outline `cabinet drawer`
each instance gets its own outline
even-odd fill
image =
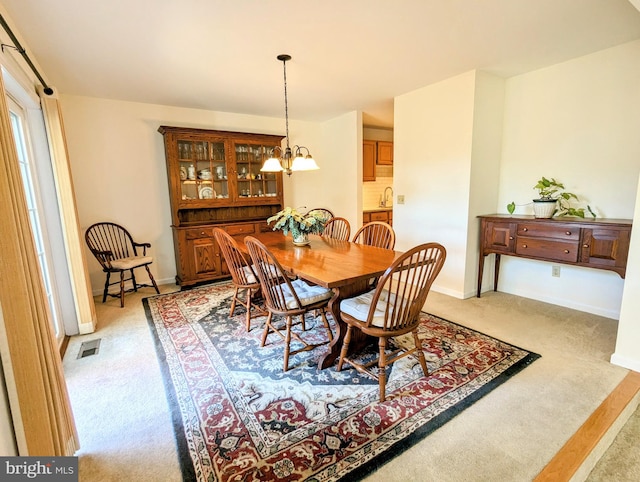
[[[388,217],[387,212],[373,212],[371,213],[370,214],[370,220],[373,221],[377,221],[386,222],[388,221]]]
[[[531,223],[519,223],[517,229],[518,236],[535,237],[540,237],[558,239],[576,241],[579,239],[580,233],[580,228],[576,226],[562,226],[564,225],[555,226],[547,224]]]
[[[539,238],[523,236],[518,236],[515,251],[517,255],[561,261],[570,262],[578,262],[579,242],[575,242],[563,241],[545,238]]]
[[[187,240],[197,239],[202,238],[208,238],[213,237],[213,233],[212,228],[206,227],[201,228],[197,228],[186,230],[185,236]]]
[[[251,234],[255,233],[255,224],[240,224],[238,225],[229,225],[224,228],[230,235]]]

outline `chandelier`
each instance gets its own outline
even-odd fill
[[[270,157],[266,160],[261,169],[262,172],[285,172],[289,177],[293,171],[300,171],[317,170],[319,168],[309,151],[306,147],[296,145],[291,148],[289,142],[288,109],[286,71],[286,62],[291,60],[291,56],[286,54],[277,55],[277,59],[283,62],[284,82],[285,115],[286,137],[286,148],[283,150],[280,146],[276,146],[271,152]],[[302,153],[306,150],[306,155]],[[276,158],[276,152],[279,154]]]

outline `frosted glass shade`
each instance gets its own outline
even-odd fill
[[[293,171],[301,171],[318,170],[319,167],[313,158],[309,155],[305,157],[299,156],[294,159],[291,169]]]
[[[267,159],[260,170],[260,171],[265,172],[280,172],[284,170],[278,158],[273,157],[268,159]]]

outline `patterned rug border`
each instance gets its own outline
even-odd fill
[[[497,341],[528,353],[528,355],[512,365],[479,389],[466,396],[464,400],[447,409],[409,435],[397,442],[384,452],[345,475],[339,481],[352,481],[361,480],[374,472],[391,460],[412,447],[482,398],[517,374],[536,360],[542,356],[529,350],[461,324],[427,312],[422,312],[428,315],[436,317],[451,324],[493,339]],[[142,299],[146,319],[154,340],[154,344],[163,378],[166,394],[170,407],[179,460],[184,481],[196,480],[195,470],[188,450],[181,413],[177,401],[177,397],[170,373],[165,352],[158,335],[149,304],[149,300],[168,295],[174,295],[174,292],[150,296]],[[204,289],[214,286],[228,284],[228,280],[222,282],[189,287],[180,291],[188,291],[196,289]]]
[[[163,296],[163,294],[148,297],[142,299],[146,320],[152,334],[156,353],[159,363],[165,389],[166,395],[170,408],[174,433],[177,447],[178,457],[184,481],[195,481],[196,477],[192,459],[189,455],[187,440],[184,431],[184,427],[175,389],[172,381],[168,363],[167,364],[166,355],[157,332],[155,324],[153,321],[151,311],[148,300],[152,298]]]
[[[373,473],[386,463],[418,443],[439,428],[443,426],[452,419],[496,388],[507,381],[542,356],[522,348],[465,326],[430,313],[423,312],[474,332],[479,333],[529,353],[528,355],[504,371],[500,375],[469,395],[462,401],[444,411],[406,437],[398,441],[386,451],[380,454],[374,459],[355,469],[340,480],[360,480]]]

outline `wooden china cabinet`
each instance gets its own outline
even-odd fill
[[[281,173],[261,173],[260,168],[275,146],[280,146],[283,136],[161,126],[158,130],[164,137],[176,265],[177,270],[176,281],[181,287],[226,277],[229,273],[213,234],[213,227],[221,227],[231,234],[248,234],[270,230],[265,220],[283,208],[283,185]]]

